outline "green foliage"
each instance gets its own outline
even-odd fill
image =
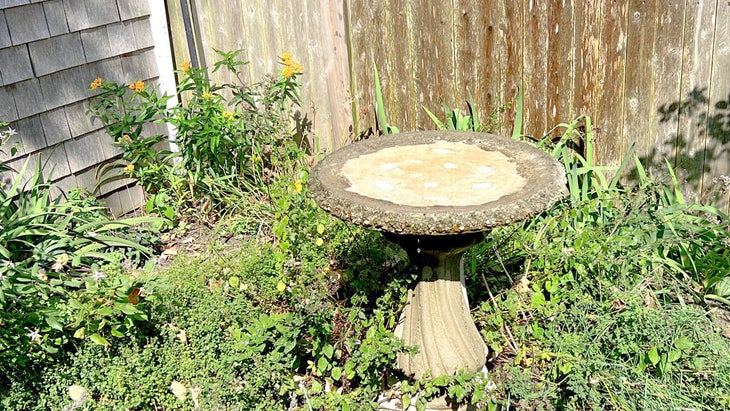
[[[53,185],[46,180],[40,158],[29,168],[32,158],[28,158],[16,173],[11,186],[0,188],[0,322],[0,375],[21,371],[28,365],[50,359],[74,339],[87,337],[100,344],[107,345],[109,336],[122,337],[130,335],[136,322],[145,320],[144,305],[131,304],[127,299],[134,290],[142,286],[143,280],[113,274],[112,266],[119,266],[120,255],[124,254],[141,264],[154,253],[153,244],[145,240],[151,230],[149,224],[160,224],[162,220],[154,218],[139,218],[113,221],[106,215],[102,206],[92,199],[83,197],[77,189],[64,198],[59,194],[52,196]],[[0,376],[0,385],[6,383],[5,377]]]
[[[425,107],[423,107],[436,126],[441,130],[471,131],[474,132],[490,132],[499,127],[499,115],[505,111],[504,107],[498,107],[489,115],[487,124],[480,123],[473,97],[470,92],[466,102],[467,106],[466,114],[457,108],[450,108],[445,104],[443,104],[445,122],[440,120],[437,116]]]
[[[623,188],[620,177],[634,157],[631,152],[617,169],[593,165],[591,119],[581,118],[571,123],[558,126],[564,130],[555,141],[546,139],[535,143],[553,153],[567,168],[569,196],[554,208],[524,224],[493,231],[488,242],[473,249],[472,273],[521,272],[511,289],[493,297],[490,286],[501,286],[491,274],[487,283],[491,301],[482,303],[480,315],[483,334],[492,351],[492,361],[506,365],[496,372],[503,381],[495,393],[504,407],[511,403],[521,408],[598,409],[726,408],[730,359],[727,355],[728,344],[707,319],[700,306],[712,280],[727,272],[727,217],[714,208],[685,203],[672,173],[666,181],[656,181],[646,174],[638,161],[634,164],[642,178],[638,187]],[[496,249],[498,259],[490,258]]]
[[[144,187],[149,196],[145,210],[172,218],[185,212],[188,208],[215,214],[241,211],[241,199],[254,191],[260,197],[272,177],[290,171],[292,156],[299,158],[304,138],[290,130],[299,101],[297,76],[303,72],[302,67],[285,52],[281,58],[282,71],[276,76],[268,76],[260,82],[248,84],[243,81],[240,67],[248,63],[237,59],[240,51],[227,53],[216,50],[221,59],[215,63],[212,71],[227,70],[239,83],[213,84],[208,80],[208,69],[191,68],[188,63],[178,72],[180,79],[177,92],[185,102],[168,108],[169,95],[160,96],[157,90],[149,89],[140,81],[127,85],[96,79],[91,88],[101,90],[88,111],[103,121],[116,146],[123,152],[120,159],[112,161],[100,168],[100,185],[131,177]],[[175,126],[179,152],[171,152],[163,148],[166,139],[164,135],[147,136],[146,129],[154,122]]]

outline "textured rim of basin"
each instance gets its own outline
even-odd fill
[[[318,205],[340,219],[358,225],[391,233],[417,235],[440,235],[487,231],[495,227],[505,225],[528,218],[545,210],[567,194],[564,166],[547,153],[522,142],[486,133],[447,131],[419,131],[374,138],[357,142],[340,149],[325,158],[315,166],[309,179],[310,192]],[[351,183],[342,175],[341,170],[346,161],[387,148],[405,145],[431,144],[438,141],[459,142],[475,145],[487,151],[499,151],[517,164],[517,173],[527,181],[523,189],[490,202],[471,206],[408,206],[364,196],[347,190]]]

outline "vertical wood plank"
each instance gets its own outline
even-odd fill
[[[421,128],[433,129],[434,125],[421,106],[424,106],[435,113],[441,112],[442,103],[454,101],[457,97],[455,68],[454,63],[453,8],[450,2],[413,1],[413,5],[409,10],[412,17],[413,27],[416,32],[413,43],[413,73],[418,106],[415,112],[416,127]]]
[[[719,197],[716,206],[726,212],[730,211],[730,191],[721,192],[723,188],[727,187],[726,179],[730,177],[730,85],[728,81],[730,70],[730,5],[718,0],[717,4],[711,80],[709,90],[709,110],[707,124],[706,157],[705,161],[708,165],[708,172],[703,175],[703,195],[708,196],[717,193]]]
[[[656,16],[654,41],[652,62],[654,66],[653,86],[654,90],[653,99],[650,103],[652,110],[652,116],[648,119],[652,132],[648,144],[650,148],[649,158],[656,168],[664,170],[666,160],[674,163],[674,146],[676,139],[678,122],[674,121],[665,121],[661,114],[661,109],[665,104],[678,101],[681,97],[681,81],[684,29],[685,0],[674,0],[661,3]]]
[[[683,24],[684,8],[683,2],[673,1],[667,3],[634,1],[630,3],[626,79],[626,120],[624,124],[624,133],[628,139],[636,143],[636,153],[643,159],[650,170],[662,170],[665,159],[673,159],[672,137],[676,134],[676,122],[662,122],[659,112],[661,105],[668,101],[677,101],[679,97]]]
[[[412,48],[410,43],[412,38],[411,22],[408,12],[409,3],[392,0],[379,0],[373,1],[353,0],[348,2],[350,14],[350,38],[352,66],[352,76],[355,103],[353,108],[358,130],[355,132],[361,132],[375,127],[375,109],[376,103],[374,87],[373,60],[378,69],[388,121],[393,125],[405,130],[415,127],[416,102],[414,84]]]
[[[709,164],[705,162],[705,146],[707,138],[707,119],[710,101],[709,96],[710,81],[712,74],[712,62],[714,38],[716,5],[708,2],[687,1],[685,7],[684,30],[680,92],[678,101],[666,102],[659,107],[660,121],[677,121],[677,130],[674,142],[675,158],[673,163],[677,176],[683,187],[683,193],[689,200],[700,201],[702,192],[702,176]]]
[[[522,4],[524,13],[523,22],[524,32],[522,36],[523,48],[523,76],[522,80],[523,90],[523,121],[524,134],[539,138],[543,136],[547,130],[547,126],[545,106],[547,101],[548,72],[548,6],[547,2],[523,0]]]
[[[648,158],[651,149],[649,143],[653,138],[649,120],[653,118],[653,109],[649,102],[653,101],[653,74],[654,68],[652,62],[655,29],[652,17],[656,11],[653,4],[637,0],[631,0],[629,6],[627,38],[628,43],[625,88],[626,95],[624,103],[625,109],[624,136],[636,145],[636,153],[643,158]]]
[[[545,107],[546,132],[553,127],[562,122],[570,122],[575,116],[573,105],[575,61],[574,12],[574,5],[572,0],[563,0],[558,4],[554,4],[549,7],[547,18],[547,39],[548,43],[547,64],[547,82]]]
[[[629,138],[633,138],[623,132],[625,112],[624,104],[625,98],[625,78],[628,65],[627,58],[628,2],[613,3],[608,0],[594,1],[586,7],[576,7],[576,54],[576,91],[574,98],[578,115],[590,115],[593,121],[595,142],[594,160],[599,164],[618,165],[630,145]]]
[[[487,120],[487,116],[500,109],[505,111],[496,119],[499,127],[492,132],[505,135],[511,133],[515,110],[514,104],[522,78],[522,44],[517,40],[521,38],[521,5],[505,0],[494,2],[489,8],[473,1],[461,0],[456,5],[455,31],[457,88],[460,106],[465,108],[463,102],[470,91],[473,95],[482,123]]]

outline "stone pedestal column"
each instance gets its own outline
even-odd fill
[[[405,373],[420,379],[428,369],[433,378],[443,374],[452,375],[461,370],[475,372],[483,369],[488,351],[486,346],[471,317],[464,284],[462,256],[465,251],[477,241],[483,238],[483,233],[442,236],[409,236],[387,235],[387,238],[404,247],[407,251],[412,264],[420,271],[420,280],[409,294],[408,301],[395,332],[409,346],[416,346],[420,349],[416,355],[398,354],[398,365]],[[429,405],[429,410],[448,410],[452,409],[442,398]]]

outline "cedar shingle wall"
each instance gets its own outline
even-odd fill
[[[92,190],[96,183],[95,174],[98,164],[119,154],[112,145],[100,122],[89,119],[85,113],[91,93],[89,86],[91,81],[100,76],[107,80],[126,83],[139,80],[154,83],[158,75],[150,26],[148,0],[0,0],[0,120],[9,121],[18,134],[10,143],[20,142],[22,147],[10,163],[17,169],[30,156],[38,155],[53,168],[53,180],[64,190],[80,185]],[[143,196],[140,187],[119,185],[102,188],[102,193],[112,211],[118,214],[133,210],[143,202]],[[3,175],[1,184],[10,181],[10,175]],[[5,154],[0,154],[0,160],[8,160],[8,149]],[[159,128],[155,132],[164,133],[165,129]]]

